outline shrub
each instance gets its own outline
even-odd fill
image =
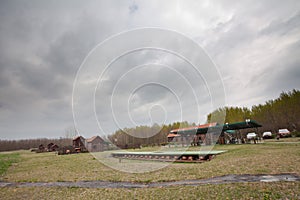
[[[291,133],[291,136],[294,137],[300,137],[300,132],[299,131],[295,131]]]

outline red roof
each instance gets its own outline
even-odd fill
[[[179,135],[171,133],[170,134],[169,133],[167,137],[169,138],[170,137],[178,137]]]
[[[206,128],[216,126],[217,124],[215,121],[214,123],[210,123],[197,126],[190,127],[178,129],[171,130],[171,131],[169,132],[174,133],[182,131],[195,130],[199,128]]]

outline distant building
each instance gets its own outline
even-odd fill
[[[81,136],[78,136],[74,138],[73,141],[73,146],[75,149],[75,151],[79,153],[80,152],[86,152],[87,150],[85,146],[85,138]]]
[[[51,144],[50,142],[47,146],[47,149],[49,152],[56,151],[59,149],[59,146],[51,142]]]
[[[47,147],[48,150],[52,148],[51,147],[55,144],[51,142],[51,143],[48,144]]]
[[[108,143],[103,140],[100,136],[94,136],[88,139],[86,139],[82,136],[77,136],[77,137],[73,139],[73,147],[74,147],[76,152],[85,152],[87,151],[92,152],[96,152],[103,151],[108,149]]]
[[[59,147],[59,146],[55,144],[51,146],[49,150],[50,151],[58,151]]]
[[[108,149],[108,145],[107,142],[106,142],[99,136],[93,136],[93,137],[86,140],[86,147],[89,152],[96,152],[103,151]]]
[[[38,148],[38,150],[43,151],[45,150],[45,148],[43,144],[40,144]]]
[[[184,145],[192,145],[197,146],[203,143],[206,144],[211,144],[212,139],[210,135],[210,137],[207,137],[208,133],[207,135],[208,128],[213,127],[215,127],[219,124],[215,123],[207,123],[209,124],[204,124],[202,125],[184,128],[177,129],[170,131],[170,132],[167,137],[168,137],[168,142],[172,142]],[[198,132],[198,130],[201,130],[201,132]]]
[[[228,124],[228,123],[225,124],[211,123],[190,127],[171,130],[167,137],[168,137],[168,142],[170,143],[186,145],[192,145],[196,146],[203,145],[210,145],[216,142],[220,144],[224,144],[226,143],[225,139],[226,135],[229,139],[229,142],[234,143],[239,143],[240,140],[242,144],[244,139],[240,134],[236,134],[236,131],[243,129],[249,129],[258,128],[262,126],[255,121],[247,118],[245,121]],[[235,135],[235,137],[232,136]]]

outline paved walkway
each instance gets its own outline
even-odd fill
[[[5,182],[0,182],[0,188],[7,187],[72,187],[93,188],[140,188],[159,187],[180,186],[184,186],[188,185],[193,186],[209,184],[237,183],[256,182],[266,182],[289,181],[300,181],[300,176],[293,174],[280,174],[266,175],[268,174],[262,175],[252,175],[247,174],[243,175],[228,175],[206,179],[192,180],[186,180],[167,182],[142,183],[124,182],[97,181],[89,181],[67,182],[36,182],[32,183],[28,182],[19,183]]]

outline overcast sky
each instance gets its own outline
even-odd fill
[[[300,88],[300,0],[240,1],[204,1],[115,1],[111,0],[101,1],[72,0],[68,1],[30,0],[24,1],[0,0],[0,139],[14,139],[47,137],[52,138],[65,136],[65,131],[74,125],[72,110],[72,94],[74,80],[82,63],[92,49],[111,36],[126,31],[146,27],[156,27],[175,31],[191,39],[202,47],[214,64],[220,78],[214,81],[224,84],[217,90],[221,98],[225,97],[224,106],[251,106],[278,97],[281,92]],[[92,128],[97,121],[82,107],[74,112],[82,112],[79,118],[82,134],[87,137],[97,134],[107,134],[121,128],[154,123],[168,123],[179,120],[200,123],[204,123],[207,114],[213,110],[212,96],[205,73],[202,79],[198,77],[189,64],[179,56],[168,52],[150,49],[145,49],[122,56],[116,60],[102,76],[96,73],[97,87],[90,88],[95,92],[95,114],[101,127],[99,130]],[[88,82],[88,78],[78,82],[81,93],[76,93],[75,99],[79,97],[82,104],[90,104],[94,102],[84,95],[85,87],[81,84]],[[97,56],[101,59],[111,53],[118,52],[120,43],[105,47],[106,53]],[[154,44],[160,44],[163,39],[146,33],[143,37],[152,39]],[[181,46],[174,40],[174,50],[189,52],[189,46]],[[134,36],[123,42],[125,47],[129,47],[135,40]],[[192,55],[199,53],[190,51]]]

